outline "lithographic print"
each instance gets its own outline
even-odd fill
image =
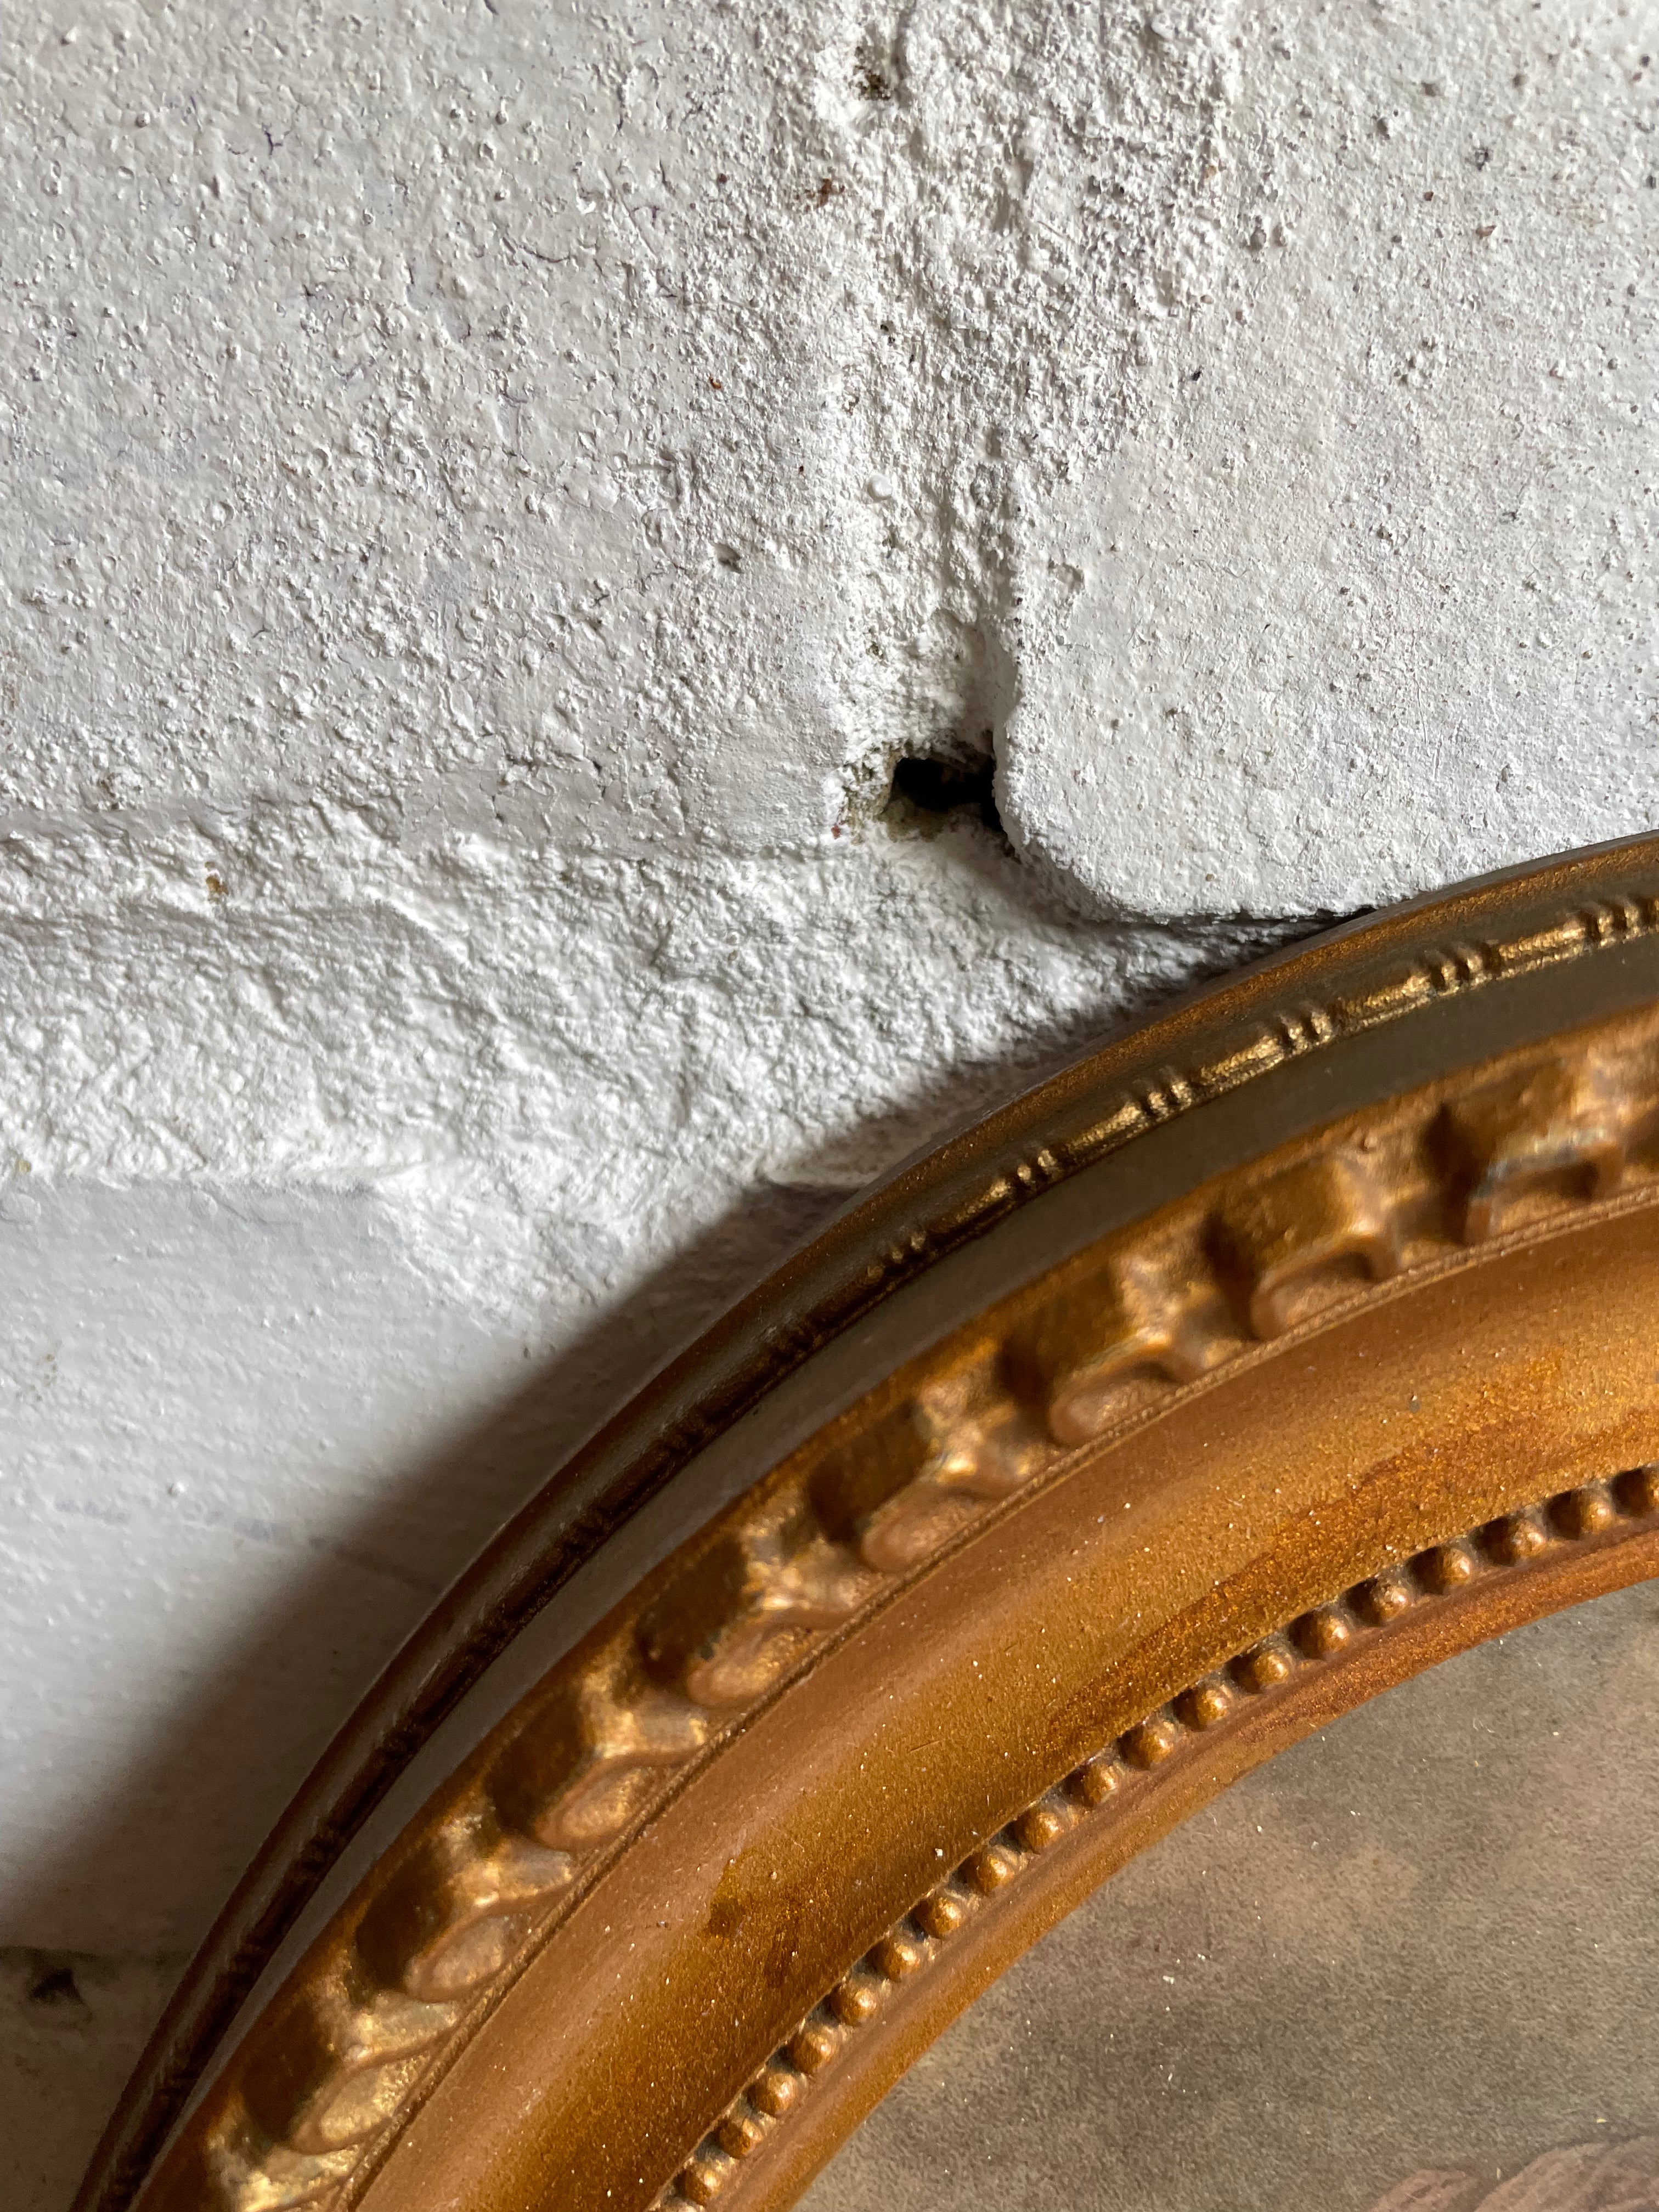
[[[205,1944],[89,2171],[78,2212],[648,2212],[1082,2206],[1163,2212],[1371,2212],[1393,2192],[1561,2189],[1616,2206],[1659,2122],[1652,2069],[1655,1638],[1659,1508],[1659,845],[1577,858],[1334,933],[1106,1046],[858,1203],[582,1449],[446,1599],[324,1761]]]
[[[1659,1594],[1649,1584],[1601,1599],[1462,1653],[1283,1753],[1128,1865],[1011,1970],[900,2082],[807,2193],[807,2212],[942,2212],[965,2201],[1034,2212],[1063,2203],[1103,2212],[1654,2212],[1659,2206],[1659,2075],[1650,2029],[1659,2002],[1659,1941],[1651,1911],[1659,1865],[1659,1763],[1651,1755],[1652,1715],[1659,1709]]]
[[[1379,2202],[1374,2212],[1655,2212],[1659,2206],[1659,2137],[1644,2136],[1620,2144],[1574,2146],[1540,2155],[1510,2180],[1491,2185],[1480,2175],[1465,2171],[1427,2171],[1413,2176]]]

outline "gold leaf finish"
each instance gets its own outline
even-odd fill
[[[897,1983],[939,1966],[945,1946],[1013,1883],[1030,1877],[1034,1862],[1091,1814],[1101,1822],[1133,1818],[1138,1794],[1169,1785],[1181,1762],[1203,1755],[1201,1735],[1252,1717],[1244,1701],[1316,1696],[1319,1685],[1303,1678],[1356,1657],[1409,1607],[1460,1592],[1480,1576],[1522,1572],[1502,1522],[1421,1555],[1389,1579],[1389,1601],[1379,1609],[1375,1583],[1361,1585],[1320,1612],[1318,1634],[1261,1646],[1230,1662],[1224,1674],[1187,1689],[1075,1768],[1060,1785],[1013,1817],[994,1844],[999,1879],[988,1886],[975,1860],[910,1910],[871,1951],[866,1966],[829,1991],[790,2039],[813,2036],[813,2078],[846,2061],[849,2039],[879,2019],[882,1983]],[[716,2157],[741,2129],[743,2158],[768,2148],[777,2128],[808,2114],[812,2079],[793,2071],[787,2045],[773,2052],[764,2079],[790,2082],[789,2093],[759,2111],[750,2099],[733,2107],[656,2201],[654,2212],[677,2212],[687,2202],[707,2203],[736,2173]],[[1584,1545],[1617,1534],[1652,1534],[1659,1520],[1659,1468],[1645,1468],[1553,1498],[1532,1521],[1553,1527],[1553,1545]],[[725,2192],[734,2212],[750,2200],[742,2185]],[[1266,1669],[1259,1662],[1267,1649],[1278,1662]]]
[[[228,2045],[224,2021],[314,1878],[303,1850],[258,1927],[232,1917],[188,2006],[156,2048],[86,2186],[81,2212],[374,2211],[784,2203],[882,2079],[967,1999],[1036,1906],[1148,1838],[1163,1814],[1293,1733],[1335,1681],[1377,1686],[1501,1613],[1650,1568],[1659,1419],[1651,1351],[1622,1338],[1586,1368],[1583,1282],[1599,1267],[1646,1268],[1659,1188],[1659,849],[1644,844],[1346,932],[1176,1013],[986,1122],[833,1231],[748,1313],[641,1403],[475,1575],[475,1612],[456,1611],[422,1663],[441,1685],[362,1729],[390,1775],[574,1567],[786,1383],[820,1410],[634,1577],[624,1595],[467,1750]],[[358,1819],[374,1791],[362,1778],[337,1792]],[[351,1820],[328,1811],[319,1831],[336,1850]]]

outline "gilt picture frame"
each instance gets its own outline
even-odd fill
[[[1090,1054],[860,1200],[578,1453],[459,1582],[348,1725],[230,1902],[147,2052],[83,2185],[79,2212],[502,2212],[789,2206],[933,2042],[1051,1927],[1246,1776],[1429,1668],[1659,1573],[1659,840],[1642,839],[1513,872],[1342,928],[1235,976]],[[1437,2168],[1388,2211],[1462,2212],[1484,2179]]]

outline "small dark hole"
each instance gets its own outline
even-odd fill
[[[854,85],[860,97],[867,100],[880,102],[891,101],[896,89],[894,79],[872,41],[866,40],[860,43],[855,58]]]
[[[970,765],[926,757],[908,757],[899,759],[893,775],[892,796],[929,815],[944,816],[972,809],[984,826],[1000,836],[1004,833],[994,796],[995,761],[988,758]]]
[[[84,2003],[72,1969],[65,1965],[44,1970],[29,1987],[28,1998],[32,2003],[45,2005],[72,2004],[79,2006]]]

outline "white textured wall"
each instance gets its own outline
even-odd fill
[[[1088,903],[1149,911],[1352,909],[1535,853],[1600,840],[1659,820],[1659,8],[1585,0],[1467,0],[1456,6],[1346,0],[1231,13],[1213,28],[1216,89],[1176,280],[1127,381],[1121,416],[1077,449],[1030,530],[1018,701],[1006,730],[1011,815],[1031,845]]]
[[[1304,919],[1654,819],[1656,0],[1286,4],[604,5],[502,0],[378,11],[47,3],[0,23],[0,2108],[72,2073],[84,2100],[38,2142],[40,2212],[52,2212],[108,2084],[62,2053],[118,2051],[349,1699],[450,1572],[611,1401],[860,1180],[1120,1012]],[[896,757],[994,753],[1010,847],[965,816],[934,836],[880,812]],[[75,2000],[48,1968],[79,1954]]]

